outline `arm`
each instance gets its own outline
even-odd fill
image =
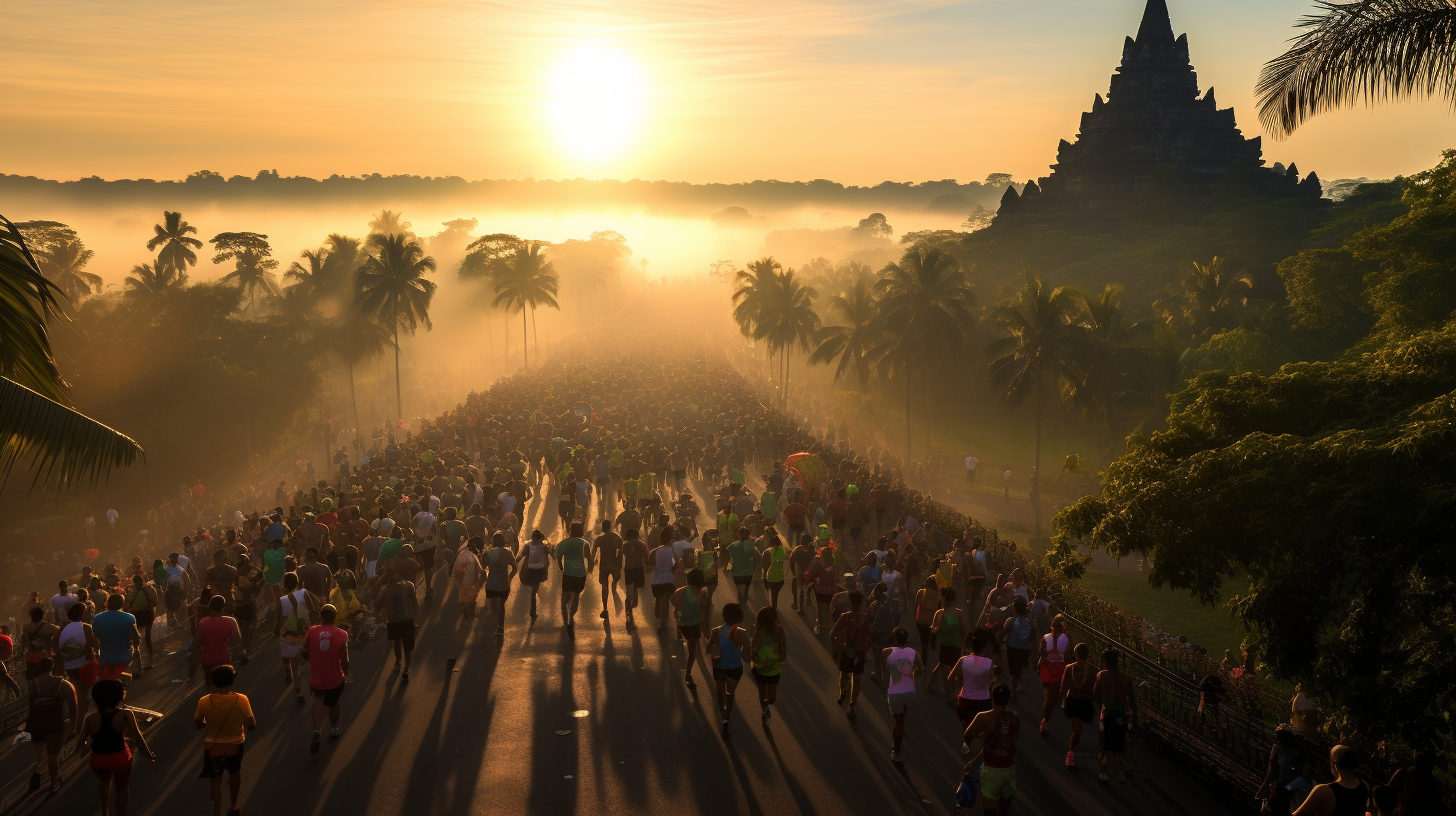
[[[340,663],[343,674],[347,677],[350,670],[350,658],[347,637],[340,646]]]
[[[1292,816],[1327,816],[1333,811],[1335,803],[1333,794],[1328,785],[1322,784],[1315,787],[1302,805],[1296,810]]]
[[[150,760],[155,761],[156,757],[154,752],[147,743],[137,723],[135,714],[132,710],[124,710],[126,722],[125,730],[132,740]]]

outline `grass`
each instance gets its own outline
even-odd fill
[[[1242,624],[1232,618],[1226,608],[1204,606],[1186,592],[1166,588],[1157,590],[1148,584],[1146,575],[1130,568],[1122,571],[1089,570],[1078,584],[1109,602],[1145,618],[1153,625],[1171,634],[1186,636],[1190,641],[1207,647],[1211,656],[1218,658],[1226,648],[1236,660],[1244,634]],[[1224,598],[1245,588],[1230,580],[1224,587]]]

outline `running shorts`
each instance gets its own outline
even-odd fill
[[[655,583],[651,585],[654,598],[659,598],[670,595],[675,591],[675,587],[673,583]]]
[[[502,590],[498,590],[486,589],[486,595],[487,599],[505,599],[509,597],[510,589],[509,588]]]
[[[856,658],[851,656],[847,653],[841,653],[838,662],[838,668],[841,673],[852,673],[858,675],[863,674],[865,666],[865,660],[863,656]]]
[[[742,665],[732,668],[725,669],[715,665],[713,668],[714,681],[726,681],[730,680],[736,682],[742,679],[743,669]]]
[[[100,668],[98,679],[119,679],[128,669],[131,663],[114,663],[112,664],[103,664]],[[210,673],[210,669],[204,666],[204,671]]]
[[[560,589],[564,592],[572,592],[581,593],[585,586],[586,580],[586,576],[579,576],[563,575]]]
[[[151,625],[155,622],[155,609],[146,609],[142,610],[138,610],[132,613],[136,619],[136,625],[140,628],[144,628]]]
[[[943,665],[952,665],[958,662],[962,656],[958,645],[949,645],[942,642],[939,646],[939,663]]]
[[[891,693],[887,695],[890,712],[893,715],[903,715],[906,713],[910,703],[916,698],[916,692],[911,692]]]
[[[237,744],[235,752],[227,755],[215,756],[210,755],[208,749],[204,746],[203,753],[202,768],[198,778],[205,779],[220,778],[225,771],[234,774],[240,773],[245,744]]]
[[[764,675],[755,669],[751,673],[752,679],[759,685],[777,685],[780,681],[781,674]]]
[[[1007,646],[1006,649],[1008,670],[1015,675],[1025,669],[1029,662],[1030,650]]]
[[[992,702],[990,698],[978,699],[967,698],[963,696],[957,696],[956,714],[963,726],[968,726],[977,714],[991,710]]]
[[[753,574],[743,575],[734,574],[733,579],[735,584],[743,586],[747,586],[751,585],[753,578]]]
[[[640,588],[645,586],[645,568],[641,567],[627,567],[624,572],[624,580],[628,585]]]
[[[695,624],[680,624],[677,628],[684,639],[692,641],[697,640],[701,638],[701,623]]]
[[[783,580],[775,581],[764,580],[765,587],[770,590],[778,590],[782,588],[784,584]]]
[[[329,689],[321,689],[313,688],[313,696],[321,698],[325,707],[332,707],[338,704],[340,698],[344,690],[346,684],[342,683],[336,687]]]
[[[1016,791],[1015,766],[1003,768],[992,767],[983,765],[981,771],[981,794],[986,800],[993,801],[1009,799],[1013,797]]]
[[[1063,707],[1068,719],[1079,719],[1085,724],[1091,724],[1096,718],[1093,701],[1089,698],[1081,699],[1068,696]]]
[[[386,623],[387,637],[389,641],[403,641],[403,649],[408,650],[413,650],[415,646],[416,625],[413,619],[398,621]]]
[[[133,756],[129,747],[123,747],[120,751],[102,754],[91,753],[89,761],[90,767],[99,774],[126,770],[132,765]]]

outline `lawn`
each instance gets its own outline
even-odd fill
[[[1238,647],[1244,636],[1243,625],[1231,617],[1227,608],[1204,606],[1186,592],[1167,589],[1155,589],[1148,584],[1146,574],[1137,572],[1135,567],[1125,563],[1121,572],[1090,569],[1078,584],[1109,602],[1145,618],[1153,625],[1171,634],[1186,636],[1190,641],[1207,647],[1210,655],[1216,658],[1226,649],[1230,650],[1234,660],[1238,660]],[[1224,598],[1243,590],[1245,586],[1230,580],[1224,588]]]

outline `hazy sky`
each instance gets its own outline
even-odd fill
[[[967,182],[1001,170],[1023,178],[1046,173],[1059,138],[1071,139],[1095,92],[1105,92],[1125,36],[1136,31],[1144,0],[994,0],[813,3],[800,0],[530,2],[319,2],[206,2],[19,0],[8,5],[0,39],[0,172],[67,178],[86,176],[176,178],[205,167],[229,175],[274,167],[285,175],[407,173],[477,178],[574,176],[719,181],[828,178],[849,183],[956,178]],[[1266,140],[1265,157],[1317,171],[1325,178],[1403,174],[1431,166],[1453,142],[1451,112],[1432,101],[1327,115],[1282,144]],[[1201,87],[1215,86],[1222,106],[1234,105],[1246,136],[1259,133],[1251,92],[1260,64],[1278,54],[1309,0],[1168,0],[1176,32],[1188,32]]]

